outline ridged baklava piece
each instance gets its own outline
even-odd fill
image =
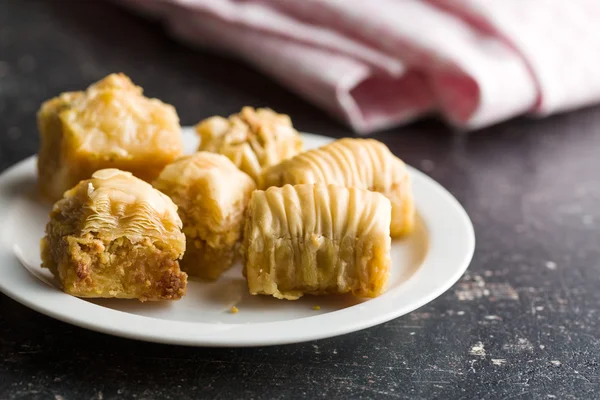
[[[392,203],[391,236],[398,237],[411,232],[414,228],[415,212],[410,179],[405,165],[400,159],[393,155],[383,143],[373,139],[358,139],[344,138],[317,149],[307,151],[264,170],[259,180],[259,188],[263,190],[273,186],[293,185],[311,183],[333,184],[343,186],[360,188],[378,192],[384,194]]]
[[[312,295],[350,293],[359,297],[375,297],[384,292],[387,284],[390,266],[390,253],[391,239],[389,234],[391,211],[391,205],[386,197],[378,193],[356,188],[348,188],[331,185],[304,184],[294,186],[272,187],[265,191],[258,190],[253,193],[248,209],[244,237],[243,251],[245,258],[244,274],[247,278],[250,293],[269,295],[279,298],[294,300],[307,293]]]
[[[302,151],[302,142],[299,134],[293,127],[289,116],[277,113],[269,109],[256,109],[249,107],[245,107],[237,114],[231,115],[228,119],[218,116],[211,117],[201,122],[196,126],[196,130],[201,140],[199,150],[219,153],[225,155],[239,168],[256,181],[263,168],[276,164],[285,159],[292,157]]]
[[[181,230],[181,221],[177,213],[177,207],[168,197],[128,172],[112,169],[96,171],[91,179],[82,181],[76,186],[65,193],[64,198],[55,204],[46,227],[46,235],[41,244],[42,266],[49,269],[61,284],[64,291],[74,296],[91,298],[106,297],[146,300],[178,300],[185,292],[187,275],[180,271],[178,262],[185,250],[185,237]]]
[[[182,269],[190,275],[212,280],[216,279],[231,266],[236,257],[242,232],[245,212],[251,193],[255,188],[255,183],[249,176],[241,171],[225,156],[207,152],[199,152],[193,155],[184,157],[167,166],[154,183],[154,187],[171,197],[178,207],[178,211],[183,223],[183,231],[186,235],[187,249],[181,263]]]

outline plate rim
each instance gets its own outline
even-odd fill
[[[429,176],[413,167],[407,166],[412,179],[416,207],[427,228],[429,247],[421,265],[407,281],[380,296],[353,307],[298,319],[250,324],[221,324],[166,320],[133,314],[100,306],[61,292],[36,278],[17,261],[13,251],[2,239],[7,230],[0,231],[0,268],[13,268],[11,272],[0,279],[0,292],[31,309],[58,320],[91,330],[131,339],[168,344],[209,347],[250,347],[288,344],[328,338],[358,331],[384,323],[413,311],[432,301],[451,288],[462,276],[471,262],[475,248],[475,234],[472,222],[463,207],[451,193]],[[31,156],[8,168],[0,174],[0,220],[5,214],[9,197],[5,190],[11,180],[22,175],[36,160],[36,156]],[[323,143],[336,139],[320,135],[305,133],[301,134]],[[435,271],[435,263],[455,265],[450,271],[445,270]],[[401,305],[390,308],[391,300],[405,301]],[[319,331],[307,330],[305,325],[320,326]],[[67,305],[71,313],[61,312],[61,305]],[[417,298],[406,301],[408,297],[417,294]],[[428,289],[419,296],[419,289]]]

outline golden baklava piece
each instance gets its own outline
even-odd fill
[[[391,203],[383,194],[360,189],[318,184],[302,184],[294,186],[272,187],[265,191],[258,190],[253,192],[248,209],[244,235],[243,252],[245,259],[244,273],[247,279],[250,293],[269,295],[279,298],[294,300],[305,294],[317,295],[351,293],[358,297],[376,297],[385,291],[390,269],[390,231]]]
[[[289,116],[277,113],[270,109],[263,108],[255,109],[251,107],[245,107],[238,113],[226,118],[215,116],[202,121],[196,126],[196,131],[200,137],[201,142],[199,147],[199,151],[208,151],[222,154],[229,158],[236,166],[256,181],[263,168],[276,164],[301,152],[302,148],[301,137],[293,127]]]
[[[272,186],[276,186],[318,183],[360,188],[378,192],[384,194],[392,203],[391,229],[391,237],[398,237],[412,232],[415,221],[415,211],[410,179],[405,164],[398,158],[382,143],[373,139],[359,139],[345,138],[333,142],[320,148],[307,151],[264,170],[259,180],[259,188],[264,190]]]
[[[118,298],[146,300],[176,300],[184,295],[188,276],[181,271],[178,262],[185,250],[185,237],[181,230],[181,221],[177,213],[177,206],[166,196],[147,183],[126,172],[115,169],[104,169],[94,173],[91,179],[82,181],[69,191],[54,205],[41,246],[42,266],[49,269],[57,279],[66,293],[84,298]]]
[[[149,181],[155,179],[165,166],[182,154],[182,139],[178,116],[173,107],[158,100],[144,97],[141,88],[133,84],[128,77],[122,74],[112,74],[83,91],[65,93],[44,103],[38,113],[38,124],[41,142],[38,164],[38,176],[41,192],[45,197],[54,201],[62,197],[63,193],[81,180],[90,178],[93,172],[100,169],[113,168],[129,171],[139,178]]]
[[[191,275],[210,280],[216,279],[234,263],[239,250],[239,242],[243,232],[244,214],[251,194],[255,187],[254,181],[246,174],[241,171],[225,156],[207,152],[200,152],[184,157],[167,166],[154,183],[154,187],[171,197],[178,207],[178,211],[183,223],[183,231],[186,235],[187,247],[186,252],[181,262],[182,269]]]

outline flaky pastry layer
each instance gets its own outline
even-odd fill
[[[255,188],[255,183],[249,176],[241,171],[225,156],[208,152],[199,152],[194,155],[183,157],[166,167],[154,183],[154,187],[166,194],[178,205],[178,211],[183,223],[183,228],[187,241],[187,249],[181,263],[183,269],[191,275],[207,279],[215,279],[232,265],[236,258],[239,242],[242,232],[245,212],[251,193]]]
[[[373,139],[358,139],[344,138],[319,148],[302,153],[264,170],[259,179],[259,188],[266,189],[272,186],[294,185],[312,183],[332,184],[349,187],[355,187],[379,192],[385,195],[392,202],[391,236],[396,237],[412,232],[414,226],[415,212],[409,176],[405,165],[399,158],[395,157],[383,143]]]
[[[59,199],[65,191],[82,180],[89,178],[94,171],[106,168],[116,168],[129,171],[140,178],[149,181],[157,177],[163,167],[182,154],[182,142],[178,116],[173,107],[158,100],[144,97],[141,88],[134,85],[124,74],[112,74],[83,91],[65,93],[44,103],[38,113],[38,124],[41,142],[38,164],[39,183],[42,194],[53,201]]]
[[[187,275],[180,271],[178,262],[185,250],[185,237],[181,230],[182,224],[177,212],[177,206],[166,196],[147,183],[135,177],[130,173],[114,169],[106,169],[95,172],[90,179],[82,181],[74,188],[65,192],[64,198],[54,205],[41,246],[41,255],[44,267],[50,269],[61,284],[65,292],[79,297],[102,297],[135,298],[143,300],[179,299],[185,292]]]
[[[263,168],[276,164],[282,160],[292,157],[302,151],[302,143],[299,133],[293,128],[290,118],[286,115],[276,113],[269,109],[254,109],[250,107],[244,107],[240,113],[231,115],[228,119],[217,116],[209,118],[201,122],[196,126],[196,130],[201,140],[199,150],[219,153],[228,157],[239,168],[256,181]]]
[[[361,297],[375,297],[383,292],[387,284],[390,265],[390,230],[391,206],[389,200],[381,194],[356,188],[346,188],[332,185],[305,184],[293,186],[272,187],[265,191],[258,190],[253,193],[248,209],[244,238],[243,250],[245,258],[244,272],[248,280],[249,289],[252,294],[265,294],[287,299],[296,299],[305,294],[351,293]]]

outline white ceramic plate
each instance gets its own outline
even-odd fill
[[[297,301],[286,301],[264,296],[250,296],[238,265],[229,271],[215,283],[205,283],[190,279],[186,296],[178,302],[140,302],[136,300],[103,299],[86,300],[73,297],[60,291],[50,273],[40,268],[39,241],[43,234],[50,206],[39,201],[36,195],[36,158],[31,156],[0,175],[0,290],[13,299],[39,312],[74,325],[106,333],[140,340],[196,346],[254,346],[293,343],[335,336],[374,326],[405,314],[433,300],[453,285],[467,268],[474,250],[474,234],[471,222],[460,204],[441,186],[419,171],[409,167],[419,217],[416,231],[410,238],[393,241],[391,277],[387,292],[378,298],[361,301],[348,296],[306,296]],[[312,148],[328,143],[333,139],[304,133],[305,147]],[[186,149],[191,152],[197,145],[192,130],[186,129],[184,134]],[[228,312],[234,304],[240,310],[236,315]],[[318,305],[320,310],[312,309]]]

